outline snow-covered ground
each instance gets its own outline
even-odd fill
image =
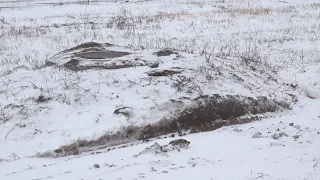
[[[180,0],[134,1],[95,1],[87,4],[77,0],[32,0],[8,1],[0,0],[0,179],[8,180],[33,179],[167,179],[236,179],[313,180],[320,179],[320,42],[320,4],[318,0],[290,0],[284,1],[270,0]],[[102,148],[96,155],[89,152],[74,156],[59,158],[35,158],[35,154],[51,151],[63,145],[67,145],[79,139],[96,139],[108,132],[115,132],[126,126],[151,124],[173,115],[182,105],[170,101],[191,98],[214,93],[224,95],[228,94],[254,97],[263,96],[272,99],[291,103],[292,109],[270,113],[261,121],[235,126],[223,127],[215,131],[157,140],[111,151]],[[104,69],[80,71],[76,72],[61,67],[66,59],[55,55],[64,50],[88,42],[110,43],[116,45],[106,48],[133,53],[127,57],[131,59],[138,58],[148,64],[160,62],[158,70],[174,70],[182,73],[170,76],[156,77],[149,76],[148,72],[156,70],[147,66],[138,66],[129,68],[109,70]],[[133,157],[156,142],[163,145],[180,138],[190,141],[189,148],[157,155],[151,153]],[[153,53],[165,48],[175,49],[177,54],[159,57]],[[130,116],[120,116],[113,113],[117,108],[130,107]],[[47,61],[57,63],[59,66],[46,66]],[[261,133],[260,139],[253,136]],[[101,168],[94,168],[97,163]],[[285,133],[283,137],[276,136]]]
[[[191,142],[188,149],[183,149],[179,152],[175,151],[162,155],[146,154],[136,157],[132,157],[139,153],[145,148],[152,145],[154,142],[122,149],[91,155],[90,154],[77,157],[53,159],[37,159],[23,158],[19,160],[9,162],[5,162],[1,164],[2,179],[122,179],[181,179],[239,179],[243,180],[260,179],[283,179],[290,180],[313,179],[319,179],[319,165],[318,167],[320,145],[319,140],[319,115],[317,107],[319,107],[319,102],[313,102],[294,109],[297,113],[253,123],[239,126],[240,132],[233,131],[234,127],[228,127],[215,131],[185,136],[184,138]],[[272,134],[284,132],[289,136],[275,140],[270,137]],[[158,140],[157,142],[161,145],[168,143],[172,139]],[[258,132],[264,137],[255,139],[251,136]],[[300,125],[300,129],[289,125],[292,121],[296,125]],[[297,141],[291,136],[299,135]],[[98,164],[101,168],[94,168],[94,164]],[[307,112],[304,108],[308,108]]]

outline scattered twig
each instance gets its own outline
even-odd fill
[[[320,161],[320,159],[318,159],[314,158],[313,161],[314,163],[313,168],[316,169],[317,168]]]
[[[100,119],[104,114],[102,113],[98,115],[94,120],[95,123],[98,123]]]
[[[264,176],[264,174],[262,173],[257,173],[260,175],[254,179],[257,179],[265,177]]]
[[[57,129],[50,131],[46,130],[48,134],[50,134],[58,130]]]
[[[16,127],[16,125],[14,125],[14,126],[5,136],[5,141],[7,137]]]

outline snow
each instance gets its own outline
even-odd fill
[[[320,160],[320,115],[319,111],[320,103],[320,5],[318,0],[289,0],[285,1],[271,0],[226,0],[222,1],[208,0],[110,1],[100,1],[82,4],[77,0],[46,0],[10,1],[0,0],[0,176],[0,180],[41,179],[182,179],[243,180],[259,179],[290,180],[319,180]],[[182,136],[169,137],[109,151],[106,149],[98,150],[96,154],[89,152],[74,156],[55,158],[36,158],[35,154],[47,152],[80,139],[96,139],[108,132],[115,132],[123,127],[131,125],[143,125],[155,123],[163,118],[171,116],[183,106],[170,100],[196,97],[200,95],[213,93],[240,95],[255,97],[265,96],[271,99],[290,101],[297,99],[297,103],[292,105],[292,109],[279,112],[269,113],[260,121],[234,126],[223,127],[214,131]],[[158,70],[172,69],[179,67],[182,71],[181,75],[193,80],[180,93],[172,87],[178,76],[166,77],[151,77],[146,73],[154,69],[144,66],[113,70],[89,70],[81,72],[75,72],[59,67],[45,67],[44,63],[49,60],[62,65],[70,58],[66,56],[53,56],[57,53],[85,42],[110,43],[116,45],[105,49],[116,51],[125,51],[133,54],[113,60],[139,58],[149,63],[160,62]],[[155,143],[163,145],[180,138],[190,141],[189,148],[169,152],[165,155],[145,154],[134,156]],[[153,54],[163,48],[176,49],[179,55],[159,57]],[[130,118],[114,114],[114,109],[128,106],[131,110]],[[186,89],[196,85],[200,88],[199,92],[188,93]],[[244,57],[259,59],[259,62],[244,63]],[[40,95],[50,99],[45,102],[36,102]],[[273,139],[274,133],[286,133],[288,137],[284,136]],[[210,55],[209,63],[215,68],[204,68]],[[191,105],[189,101],[183,100],[184,105]],[[101,168],[93,168],[96,163]],[[253,137],[257,132],[262,135]]]

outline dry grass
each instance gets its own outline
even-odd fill
[[[277,8],[276,11],[279,13],[284,13],[285,14],[290,13],[297,12],[297,10],[296,6],[290,5],[288,6],[286,6],[281,8]]]
[[[156,24],[164,22],[162,21],[167,21],[180,20],[189,16],[190,16],[190,14],[186,12],[168,13],[159,13],[151,15],[140,15],[136,16],[132,15],[131,11],[124,9],[120,9],[120,11],[114,15],[110,17],[109,21],[108,22],[108,26],[109,28],[114,27],[121,30],[132,27],[136,27],[137,25],[141,25]]]
[[[316,8],[320,8],[320,3],[315,3],[311,4],[311,7]]]
[[[222,10],[222,12],[227,13],[228,13],[232,14],[236,16],[243,15],[253,15],[257,16],[262,15],[271,15],[274,11],[270,8],[240,8],[238,9],[232,9]]]

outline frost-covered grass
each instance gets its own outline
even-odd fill
[[[87,3],[77,0],[53,0],[11,1],[0,0],[0,173],[1,179],[42,178],[52,176],[53,179],[90,179],[95,177],[108,179],[129,178],[141,172],[148,179],[179,178],[228,179],[317,179],[318,137],[317,132],[320,128],[317,109],[320,92],[320,3],[316,0],[290,0],[284,1],[270,0],[172,0],[115,2],[111,1],[99,1]],[[140,151],[144,145],[100,155],[88,156],[67,162],[63,159],[49,160],[28,158],[38,152],[45,152],[80,139],[96,139],[107,132],[114,132],[124,126],[154,123],[176,111],[177,105],[168,101],[184,97],[193,97],[211,93],[228,94],[238,94],[255,97],[262,95],[271,98],[298,101],[293,110],[271,115],[275,118],[242,126],[243,132],[230,134],[229,131],[205,133],[186,137],[191,139],[191,150],[174,155],[176,159],[161,158],[158,173],[150,175],[146,172],[153,166],[151,161],[158,161],[158,157],[152,155],[150,161],[145,159],[132,160],[133,151]],[[162,69],[177,67],[184,68],[182,76],[164,77],[155,78],[147,76],[148,67],[139,67],[115,70],[92,70],[81,72],[73,72],[61,67],[49,67],[45,64],[54,55],[61,51],[86,42],[109,43],[130,48],[138,56],[151,61],[160,61]],[[252,126],[265,135],[272,134],[277,130],[272,127],[281,120],[287,122],[279,128],[287,128],[288,123],[292,122],[309,127],[312,130],[289,131],[290,137],[299,132],[303,138],[302,144],[289,138],[282,140],[286,147],[268,147],[270,139],[252,139],[253,130],[247,130]],[[181,57],[174,61],[174,56],[160,58],[152,55],[155,50],[169,48],[178,51]],[[134,113],[130,119],[112,114],[116,108],[128,106],[132,108]],[[108,161],[117,164],[116,169],[88,170],[95,163],[103,164]],[[197,162],[206,167],[202,169],[192,168],[187,162],[190,157],[199,158]],[[41,165],[56,162],[62,162],[43,171]],[[167,171],[172,164],[190,167]],[[70,173],[63,174],[70,166],[74,167]],[[20,173],[5,176],[5,174],[19,171]],[[125,159],[122,163],[118,163],[118,159]],[[232,169],[239,169],[230,175]],[[86,162],[78,167],[80,161]],[[189,176],[196,173],[199,177]],[[35,169],[22,171],[30,167]],[[218,136],[214,140],[209,137]],[[219,169],[214,173],[211,169]]]

